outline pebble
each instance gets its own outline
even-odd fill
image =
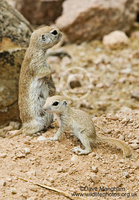
[[[25,158],[25,154],[24,154],[20,152],[16,155],[16,158]]]
[[[12,178],[8,177],[6,179],[8,182],[12,182]]]
[[[11,191],[12,194],[16,194],[17,192],[15,188],[12,188]]]
[[[36,176],[36,171],[34,170],[27,172],[28,176]]]
[[[39,136],[37,139],[37,141],[45,141],[46,139],[47,138],[43,136]]]
[[[134,143],[139,144],[139,140],[133,140],[128,143]]]
[[[61,166],[57,168],[57,173],[65,172],[65,171],[62,166]]]
[[[123,175],[127,178],[129,178],[129,173],[127,172],[123,172]]]
[[[131,144],[130,145],[134,150],[139,149],[139,145],[135,143]]]
[[[132,177],[129,179],[133,182],[135,179],[135,177]]]
[[[139,149],[136,149],[136,152],[139,153]]]
[[[0,186],[6,186],[6,181],[2,180],[0,180]]]
[[[30,153],[30,149],[28,148],[24,148],[24,150],[25,154],[29,154]]]
[[[56,56],[49,56],[47,59],[48,63],[60,63],[60,59]]]
[[[67,57],[63,57],[61,61],[61,65],[63,66],[67,66],[67,65],[71,64],[71,59],[70,58],[66,56]]]
[[[117,188],[122,186],[123,184],[119,179],[116,183],[116,186]]]
[[[93,152],[89,154],[89,156],[94,157],[96,156],[96,153]]]
[[[78,160],[78,156],[76,155],[74,155],[71,157],[71,161],[74,162],[77,160]]]
[[[131,92],[131,97],[139,101],[139,92],[138,91],[135,91]]]
[[[131,74],[132,70],[131,68],[127,68],[122,70],[121,69],[121,73],[126,74]]]
[[[106,182],[103,180],[101,180],[101,184],[105,184]]]
[[[120,163],[124,163],[125,162],[124,159],[119,160]]]
[[[54,183],[54,178],[52,177],[51,176],[48,180],[52,183]]]
[[[94,182],[96,184],[100,182],[100,180],[99,176],[95,175],[91,175],[90,177],[92,182]]]
[[[99,172],[98,171],[98,167],[96,166],[92,166],[92,171],[95,173]]]
[[[4,158],[7,157],[7,154],[3,153],[0,153],[0,158]]]
[[[127,36],[124,32],[117,30],[114,31],[108,34],[103,37],[103,45],[108,48],[111,49],[115,49],[119,48],[124,45],[127,45],[129,41],[128,37]]]
[[[121,140],[125,140],[125,136],[124,135],[120,135],[119,138]]]
[[[37,186],[35,186],[31,185],[30,187],[29,185],[29,189],[32,191],[37,192],[37,188],[38,190]]]

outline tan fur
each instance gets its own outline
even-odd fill
[[[55,135],[51,140],[58,140],[58,139],[62,133],[68,129],[72,129],[72,130],[75,135],[81,142],[84,146],[85,148],[84,150],[79,147],[72,148],[74,152],[78,152],[78,154],[87,154],[91,152],[91,144],[98,142],[107,142],[107,143],[116,145],[116,146],[121,148],[125,157],[127,157],[131,156],[131,151],[128,145],[124,142],[120,140],[112,138],[99,136],[96,133],[94,124],[90,115],[83,111],[75,109],[70,107],[64,97],[60,96],[52,96],[54,97],[49,97],[46,101],[44,108],[47,112],[55,114],[59,121],[60,126],[59,129]],[[58,102],[58,105],[53,105],[54,102]]]
[[[50,96],[55,93],[55,88],[51,76],[51,71],[50,67],[46,61],[46,51],[60,41],[62,34],[56,29],[47,26],[34,31],[31,36],[30,43],[25,55],[24,60],[22,64],[20,75],[19,84],[19,103],[20,117],[22,121],[22,134],[23,132],[27,135],[31,135],[37,132],[48,128],[51,123],[53,119],[53,115],[48,113],[44,112],[43,107],[46,99]],[[16,135],[20,134],[21,131],[19,130]]]

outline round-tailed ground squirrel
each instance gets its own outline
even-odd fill
[[[106,142],[110,144],[113,144],[119,147],[123,150],[123,154],[126,158],[131,156],[131,151],[128,145],[124,142],[120,140],[112,138],[99,136],[96,133],[94,124],[90,115],[83,111],[75,109],[70,107],[64,97],[60,96],[55,96],[47,98],[46,102],[43,108],[46,112],[53,113],[55,114],[59,122],[60,126],[57,132],[53,138],[49,138],[52,140],[58,140],[58,139],[62,133],[68,129],[71,129],[75,135],[81,142],[84,146],[85,148],[84,150],[79,147],[72,148],[74,152],[78,152],[78,154],[89,154],[91,151],[91,144],[93,144],[97,142]]]
[[[62,35],[58,29],[46,26],[34,31],[31,36],[30,43],[25,55],[22,65],[20,74],[19,85],[19,104],[20,116],[22,123],[22,128],[18,131],[13,131],[13,135],[17,135],[21,133],[25,133],[27,135],[31,135],[37,132],[48,128],[53,120],[53,115],[43,111],[43,107],[47,98],[53,93],[54,96],[55,92],[55,88],[51,76],[51,71],[50,67],[46,61],[46,51],[60,41]]]

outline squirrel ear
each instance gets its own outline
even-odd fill
[[[67,105],[67,101],[65,99],[63,102],[63,105],[67,106],[65,105]]]

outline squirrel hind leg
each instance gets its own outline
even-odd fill
[[[43,128],[39,126],[38,122],[35,120],[33,120],[29,123],[24,123],[22,129],[23,134],[31,136],[42,130]]]
[[[80,138],[79,138],[81,142],[85,148],[84,150],[79,147],[81,146],[78,146],[72,149],[73,152],[77,152],[79,156],[80,155],[87,154],[91,153],[92,149],[91,148],[90,140],[88,139],[89,138],[84,135],[80,135]]]

